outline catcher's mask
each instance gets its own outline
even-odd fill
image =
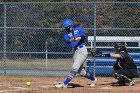
[[[120,43],[116,43],[114,46],[115,52],[116,54],[121,52],[122,51],[127,52],[127,44],[124,42]]]

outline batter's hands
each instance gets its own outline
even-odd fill
[[[78,38],[74,38],[70,39],[70,42],[75,42],[82,39],[80,38],[82,37],[76,37]]]
[[[75,37],[75,41],[81,40],[81,37],[77,37],[76,39]]]

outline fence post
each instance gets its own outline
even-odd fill
[[[4,44],[3,49],[4,53],[3,51],[4,55],[3,53],[4,61],[4,75],[6,75],[6,62],[7,58],[6,51],[6,4],[4,4]]]
[[[47,61],[48,57],[47,55],[48,51],[48,47],[47,49],[48,45],[48,43],[46,39],[45,45],[46,53],[45,54],[46,58],[45,63],[46,61],[46,68],[47,70],[48,59]]]
[[[94,50],[96,50],[96,2],[94,5]],[[94,74],[93,72],[94,76],[96,76],[95,71],[96,73],[96,59],[97,58],[93,57],[94,65]]]

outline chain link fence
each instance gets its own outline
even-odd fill
[[[8,3],[4,3],[0,2],[0,12],[1,10],[0,17],[0,59],[0,69],[1,67],[0,73],[3,74],[29,75],[40,75],[57,76],[62,75],[62,76],[66,75],[71,67],[72,63],[72,54],[70,46],[66,44],[63,40],[64,31],[62,27],[62,23],[64,19],[68,18],[72,18],[76,25],[80,25],[84,27],[88,35],[89,36],[100,37],[98,36],[106,37],[110,37],[110,41],[106,42],[105,38],[99,42],[92,39],[90,42],[87,38],[86,45],[90,51],[91,47],[102,49],[100,50],[104,52],[109,52],[113,53],[114,51],[112,47],[114,43],[118,41],[118,42],[123,41],[127,42],[131,53],[137,65],[140,66],[140,33],[140,2],[96,2],[52,2],[37,2],[29,3],[25,2],[19,3],[12,2]],[[96,58],[95,62],[92,63],[92,59],[90,53],[86,63],[84,64],[86,68],[87,66],[87,70],[93,72],[95,68],[96,75],[104,76],[104,74],[109,77],[112,71],[113,63],[116,61],[113,59],[108,59]],[[115,41],[111,36],[118,37],[125,37],[121,40]],[[124,39],[129,36],[131,40],[129,41]],[[93,64],[96,65],[94,69]]]

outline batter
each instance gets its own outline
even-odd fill
[[[60,88],[66,88],[69,83],[78,72],[81,76],[83,76],[91,80],[91,85],[90,85],[91,87],[95,86],[96,82],[97,79],[92,75],[94,74],[91,74],[85,71],[84,67],[83,69],[83,64],[85,61],[88,55],[88,52],[86,47],[85,46],[85,42],[84,42],[86,38],[86,33],[84,29],[85,28],[83,28],[79,26],[74,26],[74,24],[73,20],[69,19],[65,19],[67,20],[64,20],[63,25],[65,29],[66,33],[64,36],[64,39],[67,44],[70,44],[74,51],[73,59],[74,63],[73,63],[71,71],[70,69],[70,73],[67,77],[63,82],[63,83],[55,85],[55,87]]]

